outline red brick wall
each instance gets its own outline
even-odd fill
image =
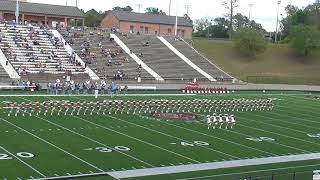
[[[135,33],[138,32],[146,34],[151,34],[155,35],[157,31],[157,35],[165,36],[169,35],[170,36],[174,36],[175,31],[174,27],[175,29],[174,25],[167,25],[151,24],[145,23],[127,22],[120,22],[120,31],[125,32],[130,32],[130,26],[132,26],[134,27],[134,31]],[[184,38],[190,39],[191,37],[192,39],[192,27],[185,27],[179,26],[178,29],[183,30],[184,30]],[[148,29],[148,33],[144,31],[146,26]],[[168,32],[168,29],[171,29],[171,33]],[[143,31],[141,31],[141,27],[143,27]]]
[[[155,24],[142,23],[132,22],[120,22],[120,30],[124,32],[130,32],[130,26],[133,26],[134,28],[133,32],[139,32],[143,34],[159,34],[160,29],[159,25]],[[146,30],[147,27],[147,32]]]
[[[163,25],[147,23],[133,22],[119,21],[116,17],[112,15],[112,12],[108,12],[106,16],[101,23],[101,28],[107,28],[109,29],[113,27],[120,29],[121,33],[122,32],[130,33],[130,27],[132,26],[134,27],[133,31],[134,33],[139,32],[143,34],[151,34],[155,35],[155,34],[163,36],[169,35],[170,36],[174,36],[175,31],[174,26],[175,25]],[[184,30],[184,38],[191,39],[193,30],[192,27],[187,27],[179,26],[178,29],[183,30]],[[171,33],[168,33],[168,29],[171,29]],[[147,29],[145,29],[147,26],[148,32],[144,31]],[[143,27],[143,30],[141,30],[141,27]]]
[[[118,29],[120,28],[119,25],[119,20],[114,16],[113,16],[111,12],[108,12],[106,16],[102,21],[100,25],[102,29],[103,28],[107,28],[109,29],[114,27]]]

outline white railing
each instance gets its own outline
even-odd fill
[[[20,79],[20,77],[18,73],[16,71],[3,53],[1,49],[0,50],[0,63],[7,73],[11,79],[16,79],[16,80]]]
[[[73,54],[71,53],[74,52],[72,48],[69,44],[66,44],[66,42],[62,35],[56,30],[51,30],[51,31],[55,37],[58,37],[62,42],[63,44],[64,42],[64,46],[66,50],[69,54]],[[90,79],[95,80],[100,80],[99,76],[97,76],[95,72],[91,70],[92,69],[87,66],[86,69],[86,73],[89,75]],[[76,54],[76,59],[84,68],[85,66],[85,64],[83,60]]]
[[[143,62],[135,53],[131,53],[129,48],[124,44],[120,38],[119,38],[114,34],[110,34],[110,37],[113,38],[118,45],[139,65],[144,69],[157,80],[162,81],[164,81],[164,79],[158,74]]]
[[[190,66],[205,77],[211,81],[217,81],[217,80],[207,73],[200,68],[189,59],[185,56],[169,43],[166,39],[162,37],[158,37],[159,40],[163,43],[172,51],[179,57],[184,61]]]

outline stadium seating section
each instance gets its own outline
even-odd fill
[[[73,79],[85,80],[89,78],[84,66],[69,54],[60,39],[53,36],[51,31],[41,27],[23,26],[17,26],[0,24],[1,36],[0,47],[10,63],[21,77],[21,79],[31,79],[37,81],[46,81],[61,77],[67,74],[72,76]],[[142,68],[139,68],[139,64],[130,57],[110,36],[110,32],[105,31],[87,30],[73,30],[69,31],[58,29],[65,39],[88,67],[102,79],[129,80],[136,80],[139,76],[144,80],[154,80],[154,77]],[[208,81],[205,77],[179,57],[154,35],[142,35],[115,33],[132,52],[136,54],[144,63],[166,80],[181,81],[190,81],[195,78],[199,80]],[[229,81],[233,78],[214,65],[201,55],[183,40],[172,37],[165,37],[166,40],[193,63],[219,81]],[[6,71],[0,66],[0,78],[8,78]]]
[[[158,39],[156,36],[148,35],[136,35],[130,34],[126,36],[119,36],[124,43],[136,54],[138,55],[142,52],[142,57],[139,58],[144,61],[149,67],[159,74],[162,78],[167,79],[192,79],[194,78],[203,79],[204,77],[181,59]]]
[[[72,62],[72,61],[64,47],[64,45],[58,40],[60,39],[55,39],[50,31],[39,27],[16,26],[1,24],[0,27],[2,39],[0,43],[1,49],[6,56],[8,60],[14,68],[23,79],[23,76],[36,78],[34,80],[42,79],[46,79],[46,80],[55,78],[59,75],[72,74],[73,76],[78,75],[82,77],[88,77],[85,73],[85,68],[76,62]]]
[[[232,77],[211,63],[201,55],[194,49],[184,41],[181,39],[177,39],[173,37],[165,37],[166,40],[172,44],[175,48],[189,59],[200,68],[211,75],[211,76],[220,81],[225,80],[232,79]]]
[[[101,79],[113,79],[117,75],[119,71],[123,73],[123,79],[133,79],[137,78],[139,74],[138,69],[139,64],[138,64],[128,55],[113,41],[109,37],[109,33],[105,32],[97,33],[88,31],[84,33],[74,32],[78,34],[73,38],[72,46],[75,51],[88,65]],[[145,71],[146,70],[141,69],[140,76],[143,78],[152,78],[152,76]],[[108,55],[113,56],[109,65],[108,63]],[[87,49],[87,51],[82,52],[83,49]]]

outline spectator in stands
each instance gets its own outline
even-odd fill
[[[140,53],[139,52],[138,57],[143,58],[144,57],[143,53]]]
[[[144,42],[142,46],[147,47],[149,46],[149,42],[147,40],[145,43]]]
[[[33,45],[40,45],[40,43],[36,40],[34,40],[33,43]]]

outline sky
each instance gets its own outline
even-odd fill
[[[187,13],[186,5],[190,6],[189,15],[193,20],[203,18],[213,19],[217,17],[221,17],[227,13],[227,11],[222,5],[222,0],[172,0],[171,15],[175,15],[178,8],[178,15],[182,15]],[[262,25],[267,31],[275,31],[276,27],[277,9],[277,4],[278,0],[240,0],[239,6],[236,11],[245,15],[249,17],[249,4],[253,4],[251,11],[251,18]],[[170,0],[78,0],[78,7],[85,10],[89,10],[93,8],[99,11],[106,11],[111,9],[116,6],[125,6],[129,5],[133,8],[135,12],[139,12],[138,4],[141,4],[140,11],[144,12],[145,8],[150,7],[157,7],[163,10],[168,14],[169,10],[169,4]],[[286,5],[291,4],[300,7],[304,7],[315,2],[315,0],[281,0],[280,11],[279,10],[280,17],[285,15],[284,9]],[[30,2],[44,3],[51,4],[66,5],[66,1],[69,6],[76,6],[76,0],[27,0]]]

